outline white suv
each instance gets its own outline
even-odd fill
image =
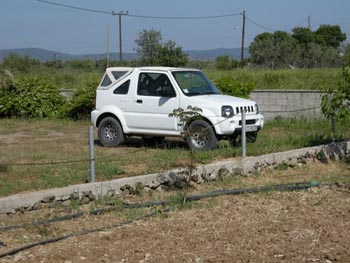
[[[124,67],[107,68],[103,78],[97,89],[96,96],[96,109],[91,112],[91,120],[94,126],[98,128],[99,141],[105,146],[117,146],[123,143],[126,136],[140,136],[146,139],[162,140],[166,136],[184,136],[189,147],[196,150],[215,148],[219,139],[227,138],[235,142],[241,131],[241,112],[246,111],[246,120],[247,136],[254,142],[258,131],[263,127],[264,117],[259,114],[257,104],[253,101],[222,94],[201,71],[194,69],[158,67],[142,67],[138,68]],[[176,109],[187,109],[189,106],[201,108],[201,118],[194,118],[184,123],[177,118],[168,116]]]

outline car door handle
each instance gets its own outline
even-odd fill
[[[141,104],[143,103],[143,101],[139,99],[140,100],[136,100],[136,103]]]

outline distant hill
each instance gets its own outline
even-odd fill
[[[86,60],[84,59],[98,60],[105,59],[107,54],[88,54],[76,55],[48,50],[37,48],[22,48],[20,49],[0,49],[0,62],[7,56],[11,54],[15,54],[23,56],[27,56],[41,61],[60,60],[66,61],[67,60]],[[219,56],[224,56],[226,55],[232,58],[239,60],[241,51],[240,48],[234,48],[230,49],[222,48],[206,50],[193,50],[183,51],[189,56],[190,60],[209,61],[215,60]],[[127,61],[133,60],[137,58],[136,53],[123,53],[123,59]],[[110,53],[111,60],[119,60],[119,53]],[[244,51],[244,56],[249,57],[248,49],[246,47]]]

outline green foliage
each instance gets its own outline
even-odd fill
[[[350,120],[350,56],[346,56],[344,63],[343,72],[343,77],[341,81],[339,81],[338,88],[334,89],[330,88],[324,90],[323,92],[321,105],[323,114],[329,119],[334,118],[332,119],[339,120]]]
[[[320,25],[320,26],[315,32],[315,41],[322,46],[329,47],[338,48],[342,42],[346,40],[346,34],[342,33],[341,29],[339,25],[333,25],[335,26],[329,25]]]
[[[65,99],[59,94],[58,90],[54,85],[47,81],[39,78],[28,77],[20,80],[15,80],[14,84],[7,89],[0,90],[0,117],[28,117],[37,118],[54,117],[59,115],[60,109],[65,102]]]
[[[181,47],[176,47],[176,43],[173,41],[169,41],[161,45],[157,48],[157,58],[156,60],[158,65],[166,66],[171,67],[180,67],[185,65],[188,61],[187,55],[183,52]]]
[[[141,60],[145,63],[143,64],[154,65],[156,62],[157,55],[157,51],[161,45],[162,40],[162,36],[160,31],[157,31],[153,29],[149,30],[144,29],[139,33],[138,37],[135,41],[138,46],[137,50],[136,48],[137,53],[141,58]]]
[[[187,108],[187,110],[185,110],[182,108],[174,109],[172,113],[169,114],[169,117],[173,117],[179,119],[181,123],[185,125],[185,124],[190,122],[191,120],[200,119],[202,118],[200,114],[202,111],[202,109],[198,107],[189,105]]]
[[[28,73],[31,69],[40,67],[41,64],[39,60],[34,59],[30,58],[27,56],[20,56],[15,54],[11,54],[5,58],[3,62],[4,67],[15,73],[17,72],[24,73]]]
[[[97,87],[100,79],[95,77],[91,77],[86,79],[84,84],[80,87],[75,90],[72,98],[66,106],[65,109],[64,115],[76,120],[82,119],[86,119],[90,118],[90,112],[95,108],[94,101]]]
[[[237,60],[231,59],[226,55],[227,56],[221,56],[217,57],[215,61],[216,67],[217,68],[221,70],[231,70],[238,67],[239,66],[239,62]]]
[[[339,26],[322,25],[314,32],[307,28],[299,27],[294,28],[291,34],[281,31],[277,31],[273,33],[267,33],[267,32],[257,35],[249,47],[249,49],[253,63],[260,66],[266,66],[271,68],[294,67],[302,68],[319,67],[332,67],[341,65],[341,58],[337,49],[342,42],[346,40],[346,35],[342,33]]]
[[[215,84],[224,94],[234,96],[246,98],[248,98],[251,91],[254,89],[255,85],[253,82],[239,82],[236,80],[232,78],[228,77],[224,77],[214,82],[216,83]]]
[[[285,90],[289,89],[310,90],[321,90],[325,88],[336,88],[338,84],[338,79],[342,78],[342,72],[341,68],[330,68],[294,69],[274,69],[276,70],[258,68],[250,69],[246,68],[242,69],[238,68],[233,71],[211,70],[205,70],[205,72],[212,81],[216,82],[222,78],[231,78],[235,81],[241,83],[254,83],[254,89],[280,89]]]
[[[138,46],[136,50],[138,54],[141,58],[141,65],[160,65],[164,66],[175,67],[184,66],[188,61],[187,55],[183,52],[181,47],[176,47],[176,43],[170,40],[165,43],[162,42],[162,37],[161,32],[153,29],[149,30],[144,30],[140,32],[138,37],[135,41]]]

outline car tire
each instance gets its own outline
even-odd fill
[[[216,147],[217,145],[217,138],[215,133],[213,129],[209,123],[203,120],[196,120],[189,124],[187,131],[187,134],[185,138],[189,148],[192,150],[210,150]]]
[[[121,144],[125,141],[125,137],[121,126],[119,122],[119,121],[112,117],[107,117],[102,120],[99,126],[98,131],[98,136],[100,141],[103,146],[108,147],[115,147]]]

